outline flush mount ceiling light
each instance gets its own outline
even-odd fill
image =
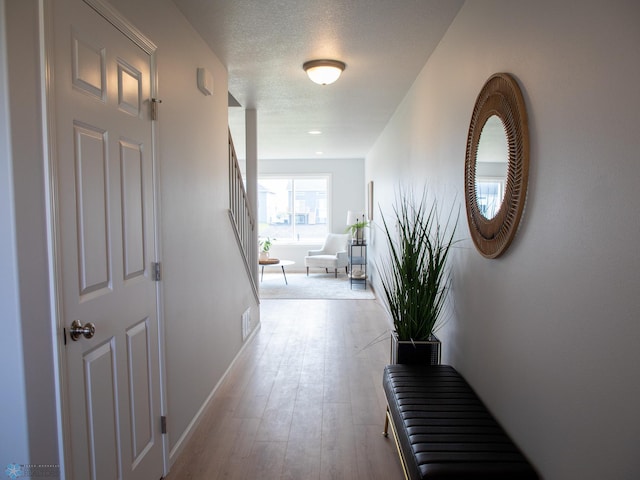
[[[303,68],[311,80],[317,84],[324,85],[330,84],[336,81],[340,76],[342,72],[346,67],[346,63],[335,60],[328,60],[316,60],[308,61],[303,64]]]

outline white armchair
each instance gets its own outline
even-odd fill
[[[307,256],[305,256],[305,265],[308,277],[310,267],[324,268],[328,274],[329,268],[333,269],[336,277],[338,268],[345,267],[345,273],[348,273],[348,255],[347,251],[350,234],[337,234],[329,233],[326,238],[323,247],[318,250],[309,250]]]

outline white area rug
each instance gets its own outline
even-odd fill
[[[374,292],[367,281],[365,290],[362,283],[354,283],[352,288],[348,277],[344,272],[336,279],[333,273],[312,273],[308,276],[304,273],[287,272],[285,268],[288,285],[286,284],[281,269],[275,269],[265,270],[263,279],[259,284],[261,298],[268,299],[375,299]]]

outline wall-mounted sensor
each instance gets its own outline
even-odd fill
[[[203,67],[199,67],[197,70],[197,81],[198,89],[205,95],[212,95],[213,91],[213,78],[211,73],[207,69]]]

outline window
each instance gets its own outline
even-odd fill
[[[476,195],[479,211],[485,218],[490,219],[494,218],[500,208],[504,198],[505,188],[505,180],[501,178],[480,177],[476,179]]]
[[[259,237],[267,237],[274,238],[281,242],[288,242],[315,243],[322,242],[328,233],[328,203],[329,175],[319,175],[317,176],[263,176],[258,179],[258,207]]]

